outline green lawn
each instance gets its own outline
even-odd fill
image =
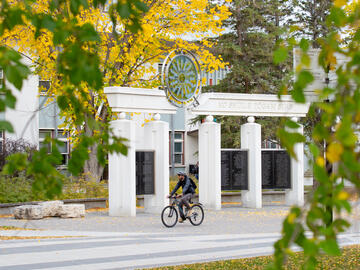
[[[272,256],[264,256],[260,257],[230,260],[224,261],[219,261],[207,263],[191,264],[187,265],[156,268],[152,269],[171,270],[177,270],[181,269],[194,270],[201,270],[205,269],[210,270],[217,270],[221,269],[228,270],[234,270],[243,269],[248,270],[259,269],[263,269],[272,261]],[[319,259],[319,263],[317,269],[337,269],[341,270],[344,269],[348,270],[353,269],[360,269],[360,245],[356,245],[358,246],[353,246],[344,248],[342,256],[321,256]],[[287,264],[283,269],[301,269],[301,265],[303,260],[303,256],[300,252],[292,256]]]

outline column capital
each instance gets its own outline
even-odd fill
[[[123,120],[124,119],[126,118],[126,113],[125,112],[121,112],[119,115],[119,119]]]
[[[205,122],[213,122],[214,117],[212,115],[208,115],[207,117],[206,115]]]
[[[255,117],[251,116],[250,115],[247,119],[247,122],[250,123],[254,123],[255,121]]]
[[[156,113],[153,118],[154,118],[155,121],[159,121],[161,118],[160,114],[158,113]]]

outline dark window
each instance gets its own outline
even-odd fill
[[[48,80],[39,80],[39,92],[42,93],[47,93],[50,88],[51,84],[52,83]]]

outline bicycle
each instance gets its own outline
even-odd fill
[[[177,198],[176,199],[177,195],[175,192],[175,196],[169,197],[174,199],[172,203],[164,208],[161,214],[162,223],[167,227],[169,228],[175,226],[178,221],[178,215],[179,217],[178,211],[175,207],[179,208],[179,204],[180,202]],[[190,217],[186,217],[186,219],[189,219],[190,223],[195,226],[198,226],[203,222],[204,218],[204,213],[203,208],[201,203],[197,203],[193,204],[190,199],[189,203],[193,205],[191,207],[192,213]],[[187,216],[188,209],[185,206],[185,211],[184,215]]]

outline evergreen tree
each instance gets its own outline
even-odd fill
[[[297,36],[303,38],[310,40],[313,47],[315,48],[319,47],[318,39],[325,36],[329,31],[329,30],[326,24],[326,18],[329,14],[333,0],[293,0],[293,5],[296,12],[294,15],[294,19],[292,19],[291,24],[299,26],[299,30],[297,32]]]
[[[286,0],[269,0],[265,1],[253,0],[234,0],[231,5],[231,18],[226,22],[230,31],[216,40],[217,44],[215,48],[216,53],[222,56],[224,60],[228,62],[231,68],[231,72],[218,85],[208,88],[209,91],[239,93],[267,93],[276,94],[287,79],[289,79],[292,66],[290,61],[281,65],[275,65],[273,62],[273,51],[277,40],[282,33],[284,26],[289,19],[291,10],[290,2]],[[240,125],[247,120],[239,117],[218,117],[222,125],[222,147],[239,147],[240,141]],[[271,119],[271,125],[267,118],[259,119],[263,125],[263,140],[268,139],[275,139],[276,130],[278,119]]]

